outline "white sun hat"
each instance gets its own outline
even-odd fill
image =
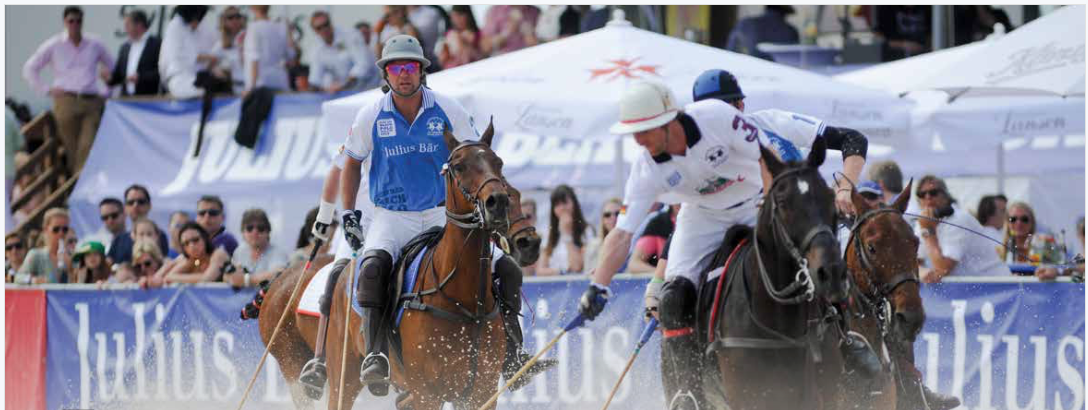
[[[609,129],[612,134],[629,134],[649,130],[663,125],[676,118],[679,112],[675,97],[669,88],[662,83],[650,81],[641,81],[630,86],[624,93],[620,101],[620,120]]]

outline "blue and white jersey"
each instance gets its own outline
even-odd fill
[[[370,197],[375,206],[395,211],[421,211],[437,207],[445,198],[445,185],[440,172],[450,153],[443,139],[444,124],[451,124],[451,132],[460,140],[475,140],[479,138],[472,119],[465,109],[455,100],[424,87],[419,91],[423,94],[421,110],[410,124],[395,108],[391,92],[375,103],[360,109],[345,141],[345,154],[359,161],[370,159],[369,164],[364,171],[368,176]]]
[[[776,109],[766,109],[747,114],[746,115],[752,123],[761,129],[767,135],[764,143],[784,161],[800,161],[805,159],[799,147],[809,148],[815,139],[822,134],[826,126],[822,120],[809,116]]]

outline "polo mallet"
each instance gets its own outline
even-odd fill
[[[340,378],[338,389],[337,410],[342,409],[344,387],[345,379],[344,375],[346,371],[346,357],[348,349],[350,321],[351,315],[351,298],[349,293],[346,297],[345,318],[342,344]],[[348,281],[349,285],[348,292],[354,292],[355,285],[354,282],[355,260],[357,256],[357,252],[353,250],[352,257],[351,269],[349,273]]]
[[[504,391],[508,390],[519,378],[547,352],[552,349],[557,342],[566,334],[571,330],[575,329],[584,325],[586,319],[584,315],[579,314],[566,325],[561,332],[557,335],[541,350],[528,361],[508,380],[504,386],[500,389],[483,405],[478,410],[483,410],[494,404]],[[599,300],[602,296],[597,296]]]
[[[284,309],[268,342],[255,371],[249,382],[237,409],[241,410],[254,384],[256,379],[263,367],[272,346],[290,310],[289,308],[295,301],[301,287],[305,273],[309,271],[322,243],[321,238],[315,238],[313,248],[305,266],[295,285],[287,305],[288,309]]]
[[[658,323],[656,318],[651,317],[650,321],[645,325],[640,338],[633,353],[629,359],[617,382],[611,391],[602,409],[602,410],[606,410],[609,406],[612,400],[619,388],[626,375],[632,366],[642,347],[649,341],[657,327]]]

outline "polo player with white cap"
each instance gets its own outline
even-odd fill
[[[787,157],[794,147],[811,147],[823,123],[805,117],[813,132],[781,135],[762,128],[758,122],[722,100],[708,99],[677,108],[674,94],[663,84],[647,81],[633,84],[620,99],[620,120],[609,129],[614,134],[633,134],[636,142],[645,149],[636,160],[626,183],[624,203],[616,227],[604,240],[600,257],[589,287],[580,300],[579,311],[589,319],[595,318],[603,309],[610,292],[608,286],[628,253],[632,235],[654,202],[682,203],[669,252],[664,284],[660,292],[660,322],[664,329],[662,352],[682,364],[670,367],[673,374],[662,375],[688,391],[674,394],[693,398],[680,404],[680,408],[696,408],[701,405],[701,355],[694,330],[694,303],[699,275],[707,266],[711,255],[720,245],[725,232],[736,224],[755,226],[759,203],[770,174],[760,158],[760,145],[768,146],[780,157]]]

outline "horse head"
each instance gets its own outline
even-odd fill
[[[910,348],[925,322],[925,313],[920,294],[917,254],[919,243],[910,226],[903,217],[911,196],[911,180],[892,206],[873,208],[854,190],[852,194],[852,200],[858,212],[859,217],[852,230],[852,236],[847,255],[848,263],[859,292],[867,299],[881,305],[887,300],[891,308],[890,317],[891,327],[890,332],[897,349]],[[884,306],[873,306],[882,310]]]
[[[507,183],[507,192],[510,198],[511,204],[509,211],[510,224],[505,236],[510,243],[511,256],[522,266],[529,266],[536,262],[540,255],[541,238],[528,216],[523,215],[520,204],[521,200],[521,192]]]
[[[447,192],[447,211],[456,219],[478,219],[482,228],[491,230],[506,226],[508,222],[508,213],[511,203],[502,173],[502,161],[490,147],[494,133],[493,124],[489,123],[488,127],[479,141],[470,141],[460,142],[449,130],[448,125],[444,132],[444,139],[450,154],[443,172],[446,178]]]
[[[825,158],[826,147],[822,139],[816,139],[808,156],[804,161],[785,163],[779,160],[774,153],[761,146],[761,157],[773,177],[770,189],[765,196],[758,223],[757,234],[772,239],[774,248],[787,252],[792,260],[800,269],[795,277],[791,274],[789,279],[801,282],[811,281],[814,295],[835,304],[846,299],[849,283],[845,264],[841,256],[839,244],[832,230],[837,218],[833,192],[818,171]]]

